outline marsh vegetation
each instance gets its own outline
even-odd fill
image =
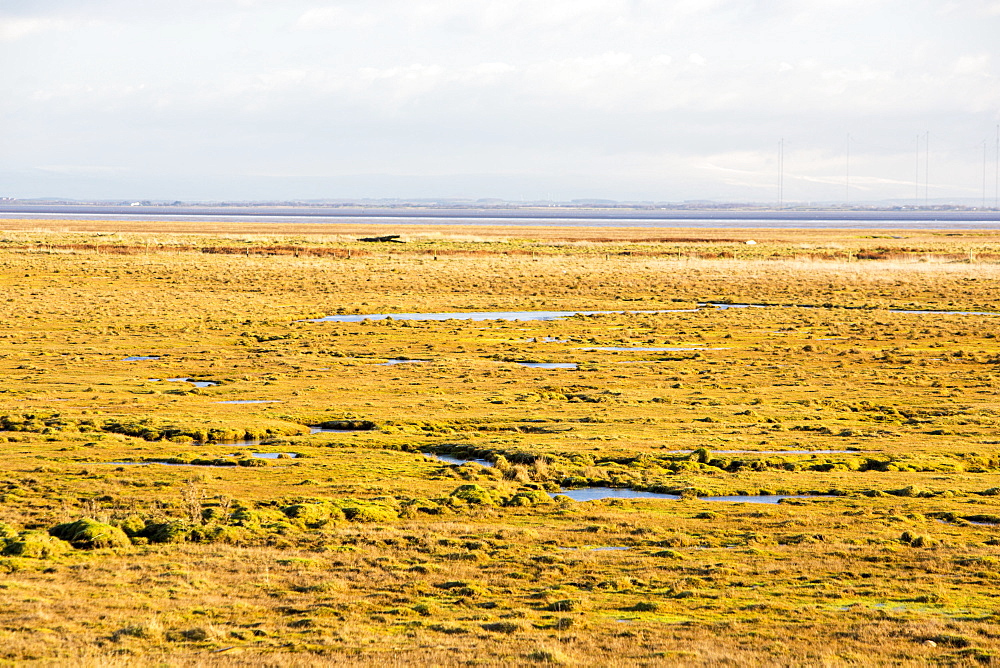
[[[982,232],[753,231],[753,246],[730,230],[708,239],[704,230],[448,230],[372,229],[371,234],[400,233],[408,243],[374,250],[327,225],[291,230],[176,229],[168,233],[107,223],[47,231],[10,222],[0,241],[0,446],[5,463],[0,478],[0,661],[77,664],[216,664],[663,665],[667,664],[980,665],[1000,662],[1000,400],[1000,270],[1000,237]],[[605,311],[546,320],[370,320],[312,322],[323,316],[490,311]],[[558,492],[598,486],[672,496],[575,501]],[[706,497],[792,496],[767,505]],[[897,310],[978,311],[987,315],[906,313]],[[765,304],[764,308],[716,308],[706,303]]]

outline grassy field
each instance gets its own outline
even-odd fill
[[[0,227],[0,443],[6,460],[0,478],[0,664],[79,665],[773,665],[995,665],[1000,659],[1000,233],[971,231],[735,230],[196,224],[7,220]],[[322,316],[480,311],[607,311],[552,320],[377,320],[311,322]],[[575,502],[559,491],[596,486],[679,496]],[[710,496],[793,495],[777,504],[710,500]],[[356,238],[400,233],[405,244],[371,244]],[[450,465],[431,454],[486,461]]]

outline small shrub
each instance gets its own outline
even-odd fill
[[[460,486],[451,492],[450,496],[474,505],[497,505],[489,491],[476,484],[468,484]]]
[[[375,523],[376,522],[387,522],[398,518],[398,513],[394,510],[381,505],[356,503],[342,508],[345,517],[349,520],[355,522]]]
[[[674,550],[669,549],[660,551],[654,553],[653,556],[663,558],[676,559],[680,560],[685,558],[684,555]]]
[[[185,521],[178,520],[170,522],[149,522],[141,534],[151,542],[156,543],[177,543],[189,540],[192,527]]]
[[[540,649],[532,652],[527,655],[528,659],[535,662],[552,664],[557,665],[566,665],[570,663],[570,659],[561,651],[557,649]]]
[[[304,527],[311,528],[318,528],[328,523],[331,518],[331,514],[330,507],[326,504],[306,503],[302,503],[282,508],[282,512],[287,516],[295,520]]]
[[[131,637],[149,640],[154,640],[160,638],[163,633],[162,625],[157,621],[154,620],[149,622],[137,624],[133,624],[117,630],[113,632],[111,637],[114,642],[120,642],[125,638]]]
[[[427,617],[434,615],[437,611],[436,607],[428,603],[421,603],[413,606],[413,610],[418,614],[422,616]]]
[[[652,602],[639,602],[632,606],[625,609],[629,611],[642,612],[653,612],[657,611],[659,607],[656,603]]]
[[[4,522],[0,522],[0,540],[10,539],[17,538],[18,532],[10,525]]]
[[[44,559],[66,553],[73,547],[65,541],[51,536],[41,531],[27,531],[14,538],[8,539],[2,550],[4,556],[24,557]]]
[[[580,605],[580,602],[572,599],[564,599],[562,600],[556,601],[549,604],[543,608],[547,611],[556,612],[571,612],[579,609]]]
[[[523,630],[522,625],[516,622],[502,621],[503,622],[498,622],[483,624],[481,626],[484,630],[497,633],[511,634],[519,632]]]
[[[75,547],[86,549],[113,547],[123,547],[132,545],[130,539],[120,528],[88,518],[82,518],[76,521],[58,525],[49,530],[50,535],[67,541]]]
[[[450,635],[465,634],[469,632],[465,627],[445,624],[435,624],[428,627],[430,629],[442,633],[448,634]]]

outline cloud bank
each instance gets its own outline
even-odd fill
[[[988,198],[993,199],[996,124],[1000,121],[1000,4],[994,0],[935,1],[925,0],[670,0],[344,0],[337,2],[226,0],[133,3],[116,0],[81,1],[9,1],[0,10],[0,120],[0,195],[201,199],[409,197],[601,198],[667,201],[709,199],[771,201],[777,198],[778,146],[783,140],[786,200],[865,200],[891,198],[981,197],[985,156]]]

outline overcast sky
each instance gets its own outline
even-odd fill
[[[292,0],[0,0],[0,196],[194,200],[295,198],[444,197],[566,200],[576,198],[671,201],[699,199],[777,201],[779,144],[783,138],[785,201],[906,198],[926,196],[982,198],[985,159],[988,202],[994,202],[996,125],[1000,122],[1000,0],[343,0],[335,3]]]

